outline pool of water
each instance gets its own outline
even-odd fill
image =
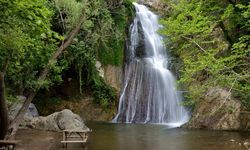
[[[90,150],[244,150],[244,147],[242,146],[242,142],[250,137],[249,132],[242,132],[220,131],[201,130],[179,129],[172,129],[166,126],[158,125],[147,125],[125,124],[118,124],[102,122],[87,122],[87,126],[93,130],[90,136],[89,141],[85,149]]]

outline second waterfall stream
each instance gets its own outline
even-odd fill
[[[133,22],[130,27],[130,37],[125,54],[125,59],[123,79],[123,85],[120,98],[119,109],[117,114],[113,121],[115,122],[136,123],[146,123],[165,124],[174,127],[180,126],[181,125],[188,121],[189,117],[188,112],[181,104],[182,99],[182,95],[176,90],[175,79],[173,75],[168,68],[168,58],[162,37],[157,32],[160,27],[158,23],[158,16],[156,15],[143,5],[135,3],[134,4],[136,11],[136,15]]]

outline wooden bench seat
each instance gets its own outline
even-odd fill
[[[61,141],[61,143],[86,143],[87,140],[85,139],[86,140],[76,141]]]
[[[76,140],[78,141],[74,140],[76,141],[72,140],[66,141],[61,141],[61,142],[65,148],[66,146],[67,148],[67,144],[72,143],[79,143],[83,144],[84,147],[87,141],[87,138],[82,140]]]
[[[8,150],[12,149],[15,150],[17,145],[19,145],[17,144],[21,142],[17,140],[0,140],[0,145],[3,146],[4,149],[8,149]]]

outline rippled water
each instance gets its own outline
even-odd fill
[[[244,148],[240,145],[245,139],[250,138],[250,134],[247,132],[239,132],[219,131],[199,130],[177,129],[170,129],[166,126],[158,125],[146,125],[124,124],[100,123],[90,122],[86,124],[93,129],[88,143],[85,149],[90,150],[244,150]],[[76,150],[75,148],[72,149]]]

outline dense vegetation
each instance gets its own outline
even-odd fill
[[[181,61],[180,74],[180,82],[184,89],[188,91],[187,97],[188,99],[185,104],[194,106],[204,95],[208,89],[217,87],[224,88],[233,93],[234,97],[242,101],[245,106],[250,110],[250,44],[250,4],[248,1],[220,0],[222,1],[214,0],[205,1],[203,0],[165,0],[165,1],[169,7],[168,12],[165,12],[165,19],[161,20],[165,28],[161,30],[161,33],[167,37],[166,43],[170,47],[171,53]]]
[[[115,98],[113,89],[106,85],[103,80],[99,76],[95,66],[97,59],[103,64],[121,65],[123,58],[123,51],[125,36],[125,30],[132,12],[132,3],[127,0],[124,1],[114,0],[105,1],[101,0],[54,0],[50,1],[46,0],[15,0],[11,1],[5,0],[0,0],[1,13],[0,26],[0,61],[1,71],[6,72],[5,78],[7,85],[7,96],[11,99],[12,95],[22,94],[26,95],[29,91],[42,88],[48,88],[54,85],[62,83],[62,76],[68,69],[73,68],[74,73],[78,75],[77,79],[79,82],[79,94],[83,92],[85,87],[90,87],[95,92],[95,102],[107,105]],[[60,42],[68,37],[70,33],[79,23],[81,18],[84,20],[79,33],[74,39],[72,44],[59,58],[57,62],[51,62],[47,65],[52,55],[62,43]],[[38,75],[45,66],[48,66],[50,70],[49,77],[42,81],[37,79]]]
[[[76,10],[80,11],[82,9],[86,12],[85,21],[81,31],[74,40],[69,49],[64,55],[64,59],[60,59],[59,65],[63,67],[70,68],[77,75],[77,79],[79,82],[79,94],[83,94],[84,88],[90,88],[94,97],[94,102],[100,104],[104,107],[107,107],[115,101],[116,99],[115,91],[105,83],[98,73],[95,66],[98,59],[103,65],[111,64],[112,65],[121,65],[123,58],[123,50],[125,38],[125,30],[132,12],[132,3],[128,1],[111,0],[109,1],[98,0],[90,1],[86,4],[86,0],[84,3],[70,0],[66,0],[64,1],[55,1],[57,9],[59,9],[59,13],[54,19],[56,20],[54,26],[59,33],[65,34],[70,26],[74,26],[75,14],[79,14]],[[66,15],[66,16],[62,21],[62,16]],[[79,7],[81,8],[74,8]]]
[[[28,106],[40,89],[48,89],[54,85],[62,83],[63,79],[62,76],[69,70],[73,70],[73,74],[77,74],[77,80],[79,83],[79,94],[85,91],[85,88],[90,88],[94,98],[94,102],[108,108],[112,104],[116,98],[114,90],[105,83],[103,79],[98,74],[95,64],[98,59],[103,64],[121,65],[123,58],[123,49],[125,38],[125,30],[133,11],[132,4],[129,0],[29,0],[0,0],[0,81],[1,85],[0,92],[0,124],[1,128],[0,139],[2,139],[6,132],[7,115],[5,101],[7,96],[7,100],[15,99],[15,95],[26,95],[27,99],[16,117],[9,127],[11,137],[15,133]]]

